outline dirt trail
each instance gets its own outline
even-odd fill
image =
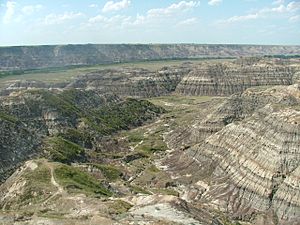
[[[51,184],[55,186],[57,189],[58,190],[43,203],[44,204],[45,204],[51,200],[56,196],[60,194],[61,195],[65,195],[66,193],[61,185],[55,180],[54,171],[53,165],[48,162],[45,162],[45,165],[49,168],[51,176]]]

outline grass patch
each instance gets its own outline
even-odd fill
[[[11,115],[5,113],[1,111],[0,112],[0,119],[7,121],[11,123],[16,123],[18,120],[19,119]]]
[[[60,137],[51,137],[46,140],[46,148],[45,148],[49,153],[49,159],[50,159],[54,161],[65,163],[69,163],[75,161],[80,161],[85,158],[84,150],[82,147]]]
[[[206,60],[213,61],[227,61],[230,59],[196,59],[166,60],[146,61],[126,63],[119,63],[88,66],[81,66],[83,65],[75,66],[71,66],[51,68],[46,68],[27,70],[4,71],[0,71],[0,85],[8,81],[17,79],[22,80],[34,80],[53,83],[68,81],[72,80],[80,75],[104,69],[116,69],[124,67],[137,67],[147,69],[151,71],[155,71],[165,66],[169,66],[180,65],[186,62],[201,62]]]
[[[147,142],[146,142],[139,146],[138,147],[137,149],[146,153],[151,154],[156,152],[163,151],[167,150],[167,145],[161,140],[151,140]]]
[[[108,204],[109,209],[109,213],[111,214],[115,214],[117,215],[125,213],[129,211],[129,209],[133,206],[127,202],[120,200],[118,200]]]
[[[92,146],[92,138],[91,134],[87,131],[82,130],[78,129],[70,128],[63,133],[59,134],[59,136],[66,140],[70,141],[86,148],[91,148]]]
[[[160,188],[162,189],[151,189],[152,192],[159,194],[167,195],[171,195],[179,197],[179,193],[176,191],[172,189],[166,189]]]
[[[94,164],[88,164],[91,165],[96,168],[100,170],[106,178],[110,181],[114,181],[118,179],[122,176],[122,172],[118,169],[115,167],[110,165]]]
[[[107,189],[102,185],[101,185],[99,181],[92,176],[87,173],[80,170],[80,169],[76,168],[66,165],[59,165],[55,170],[55,176],[59,183],[65,187],[65,188],[71,192],[80,193],[84,193],[88,195],[103,196],[112,196],[112,192]]]
[[[144,152],[139,151],[135,152],[125,156],[123,160],[127,163],[129,163],[136,160],[140,159],[149,158],[150,156],[149,154],[145,152]]]
[[[128,132],[128,134],[127,138],[130,143],[137,143],[143,140],[144,138],[143,134],[140,133],[142,132]]]
[[[126,130],[132,127],[140,126],[146,121],[152,119],[159,114],[166,112],[162,108],[154,105],[148,101],[144,100],[128,99],[121,103],[117,104],[113,104],[108,107],[105,107],[95,111],[95,115],[98,117],[94,118],[95,123],[102,125],[97,130],[103,134],[110,134],[119,130]],[[88,120],[87,123],[92,121]]]
[[[152,195],[152,193],[139,186],[135,185],[130,185],[129,187],[132,193],[133,192],[135,194],[141,194]]]

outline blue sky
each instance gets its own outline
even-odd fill
[[[185,0],[99,0],[53,0],[49,1],[41,0],[0,0],[0,46],[19,45],[97,43],[197,43],[258,44],[277,44],[300,45],[300,0]]]

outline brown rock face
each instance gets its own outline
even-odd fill
[[[267,219],[260,224],[300,224],[300,188],[299,184],[300,152],[300,113],[299,109],[300,95],[298,85],[293,86],[272,88],[262,91],[248,91],[241,95],[232,97],[213,113],[222,113],[219,119],[225,118],[230,114],[228,109],[235,106],[238,112],[229,123],[214,134],[211,135],[198,144],[184,151],[179,154],[175,153],[168,162],[173,163],[181,175],[193,173],[191,178],[192,186],[201,186],[205,191],[196,198],[202,201],[216,204],[236,218],[253,221],[259,221],[259,214],[264,215]],[[251,103],[253,107],[245,107]],[[236,102],[237,99],[244,100]]]
[[[278,62],[270,59],[260,58],[255,61],[248,59],[241,59],[243,63],[238,60],[234,61],[225,61],[221,63],[217,63],[213,61],[207,61],[195,63],[185,63],[179,66],[164,67],[155,71],[137,68],[108,69],[96,71],[79,77],[68,83],[62,83],[49,85],[41,82],[33,81],[21,81],[11,84],[3,90],[0,90],[0,95],[6,95],[13,91],[33,88],[56,89],[67,89],[72,88],[97,90],[102,93],[111,92],[119,96],[144,97],[152,97],[177,93],[182,95],[203,96],[229,96],[236,93],[241,93],[247,88],[256,86],[289,85],[298,82],[300,69],[292,61]]]
[[[163,68],[155,72],[150,71],[142,69],[131,69],[109,70],[105,70],[94,72],[78,78],[78,79],[66,86],[66,89],[71,88],[92,89],[97,90],[103,93],[112,92],[120,96],[143,97],[151,97],[169,94],[174,91],[176,87],[181,80],[184,75],[188,73],[192,69],[185,67],[179,67],[177,68]]]
[[[9,70],[32,69],[42,68],[87,65],[94,65],[115,63],[122,62],[129,62],[145,60],[180,59],[211,57],[229,57],[252,56],[277,55],[292,55],[299,54],[300,50],[300,46],[262,46],[240,45],[210,45],[188,44],[165,44],[157,45],[153,44],[149,45],[131,45],[127,44],[115,45],[95,45],[90,44],[86,45],[64,45],[42,46],[30,46],[8,47],[2,47],[0,50],[0,70]]]
[[[186,95],[196,95],[219,96],[228,96],[235,93],[240,93],[249,87],[271,85],[287,85],[292,84],[292,80],[294,72],[291,68],[282,66],[250,65],[245,66],[234,64],[223,64],[207,65],[203,64],[185,76],[177,87],[176,92]]]

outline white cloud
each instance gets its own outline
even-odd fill
[[[95,26],[93,25],[101,26],[107,28],[117,28],[122,27],[128,23],[130,23],[131,18],[132,19],[130,16],[116,15],[111,17],[107,17],[102,15],[98,15],[98,16],[93,17],[88,20],[88,26]]]
[[[265,8],[262,9],[250,14],[238,16],[234,16],[226,19],[225,20],[221,20],[216,23],[220,24],[228,24],[232,23],[239,22],[261,18],[266,18],[270,16],[276,16],[280,14],[290,14],[290,15],[299,10],[300,10],[300,2],[297,2],[293,1],[287,4],[288,5],[281,4],[278,6],[273,7]],[[277,1],[278,3],[280,2],[278,1]]]
[[[229,18],[224,22],[230,23],[244,21],[256,19],[260,16],[257,14],[247,14],[249,15],[238,16],[234,16]]]
[[[89,7],[92,8],[97,8],[99,6],[96,4],[90,4]]]
[[[288,12],[289,11],[298,11],[300,8],[300,1],[294,2],[296,1],[293,1],[289,3],[286,8]]]
[[[275,5],[279,5],[284,4],[285,0],[276,0],[271,4]]]
[[[176,4],[177,3],[175,3],[165,8],[150,9],[147,13],[149,15],[147,16],[154,17],[169,16],[176,13],[180,12],[184,12],[197,7],[201,4],[200,3],[199,1],[182,1]]]
[[[43,7],[43,6],[39,4],[37,5],[32,5],[24,6],[21,11],[22,11],[23,14],[28,15],[29,15],[42,9]]]
[[[129,28],[133,28],[138,26],[151,27],[159,27],[167,24],[171,25],[178,24],[182,23],[187,25],[195,22],[195,18],[191,18],[185,21],[180,21],[180,14],[187,12],[192,9],[198,7],[200,3],[199,1],[180,1],[182,2],[172,4],[164,8],[156,8],[148,10],[144,15],[137,14],[136,16],[125,16],[119,15],[108,17],[101,15],[96,16],[89,19],[87,24],[84,24],[90,27],[106,27],[125,28],[123,27]]]
[[[176,25],[180,26],[187,26],[196,24],[198,22],[198,18],[194,17],[192,18],[191,18],[181,21]]]
[[[300,22],[300,15],[295,15],[297,16],[293,16],[289,18],[289,22],[294,22],[292,23],[296,22]]]
[[[212,6],[216,6],[222,3],[223,0],[211,0],[207,3]]]
[[[66,12],[63,14],[50,14],[45,17],[43,23],[47,25],[61,24],[67,21],[75,19],[83,16],[83,14],[79,12],[78,13],[70,12]]]
[[[18,3],[11,1],[7,1],[6,6],[6,11],[3,18],[3,23],[6,24],[10,23],[12,20],[14,16],[16,4]]]
[[[123,9],[128,8],[131,2],[130,0],[121,0],[123,1],[116,2],[112,1],[108,1],[104,6],[102,10],[103,12],[118,11]]]

